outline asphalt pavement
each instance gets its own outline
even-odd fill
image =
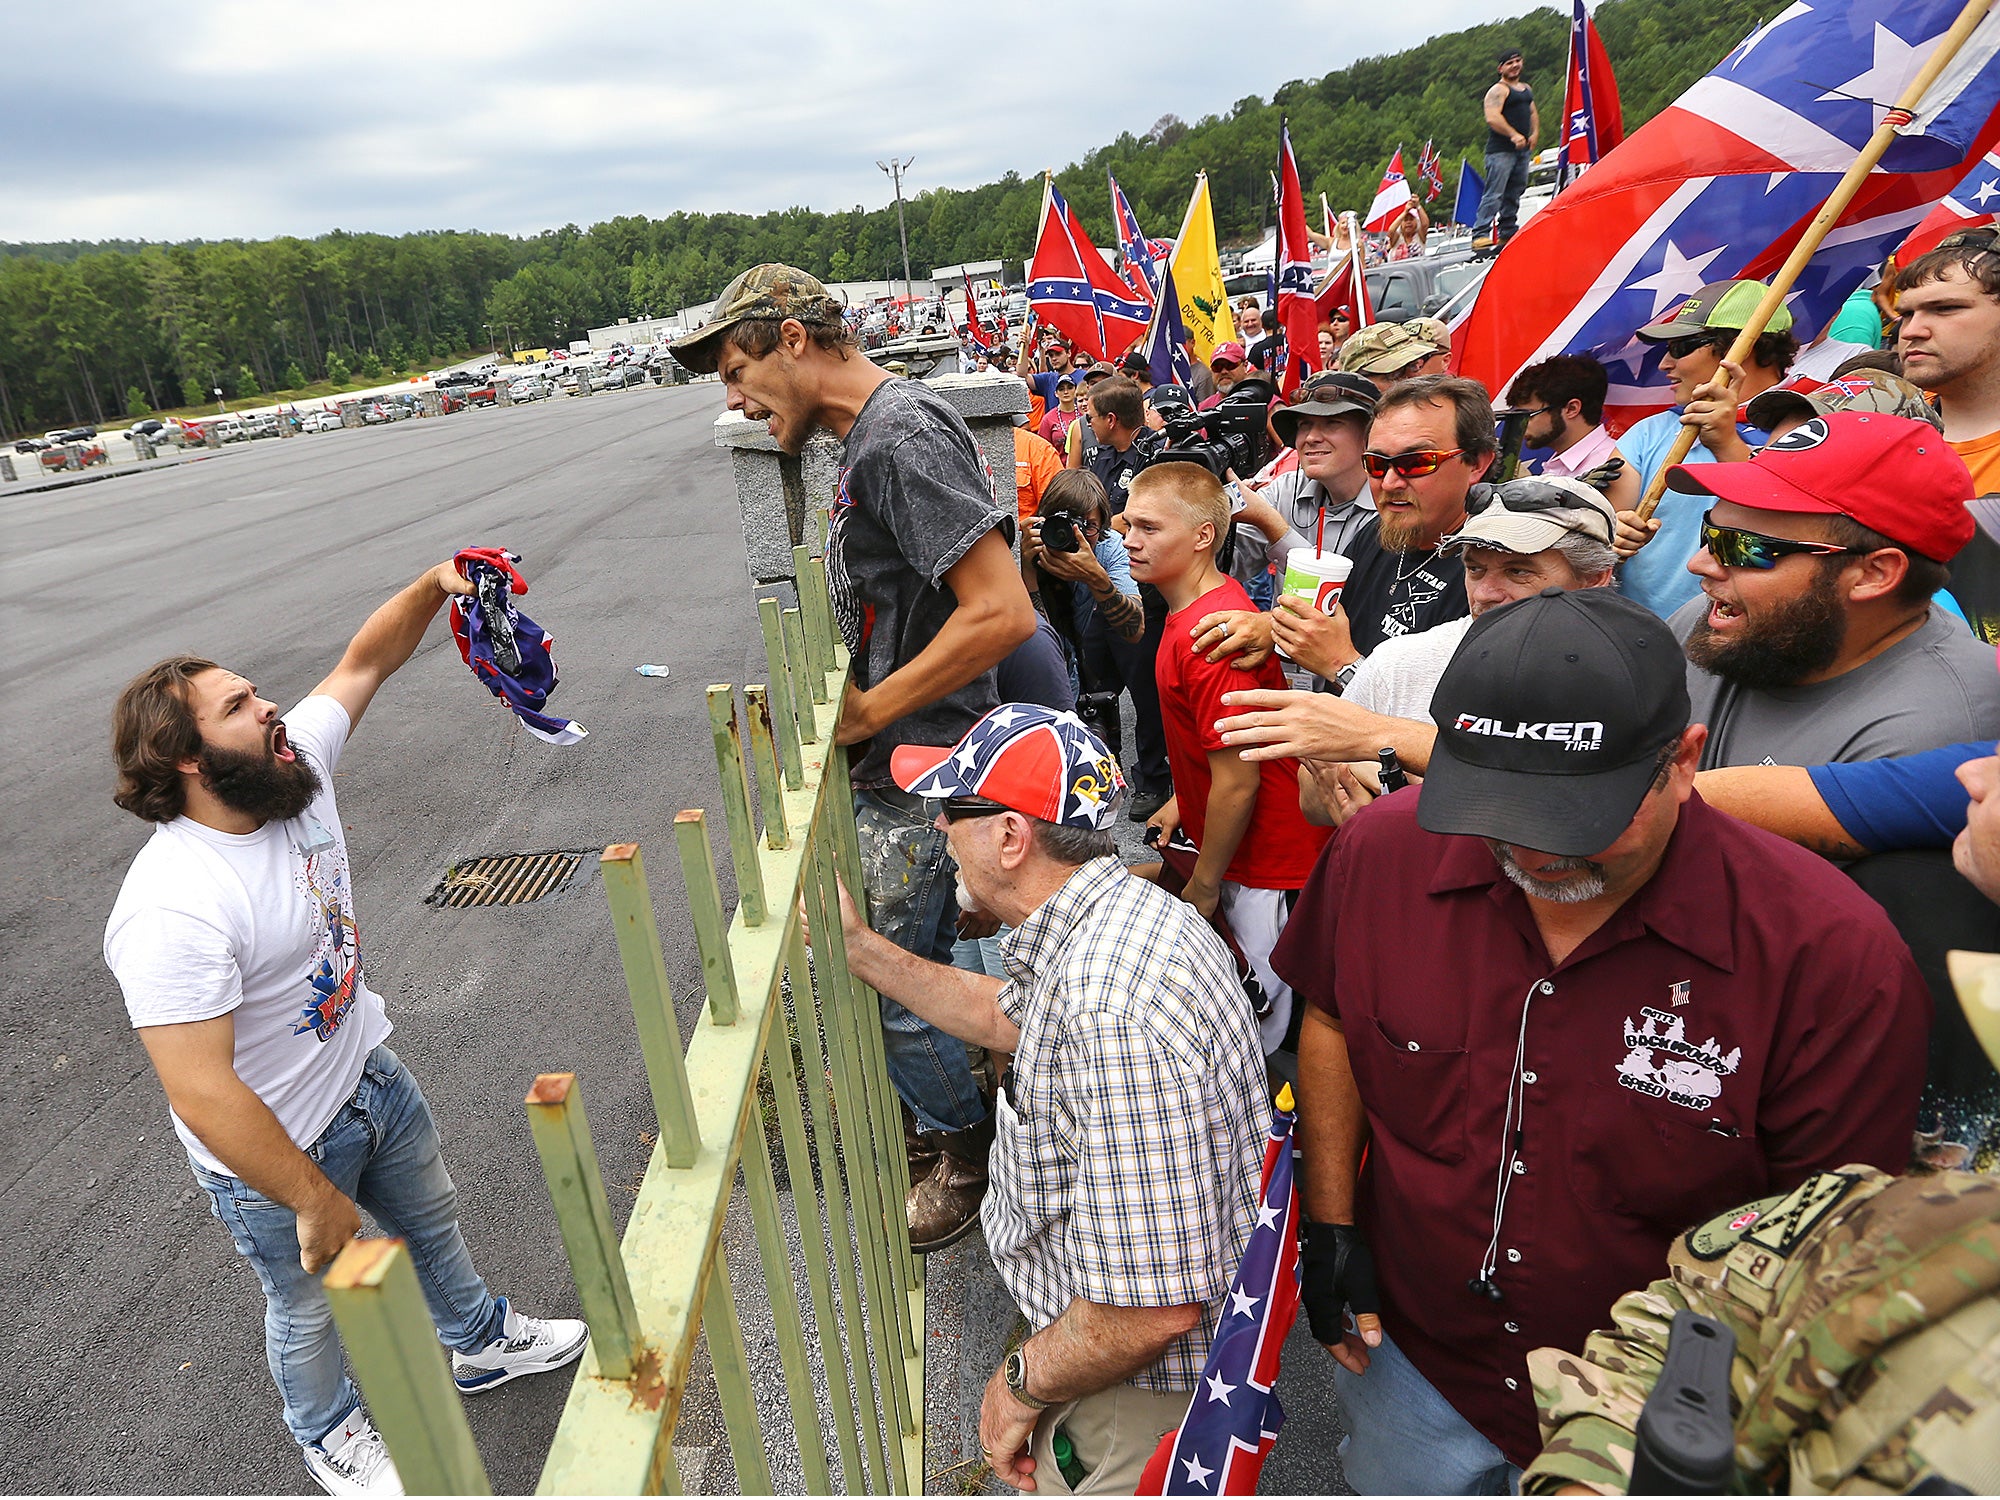
[[[0,1188],[8,1229],[0,1261],[0,1492],[317,1493],[282,1422],[264,1358],[261,1293],[191,1179],[159,1089],[101,956],[102,928],[129,860],[149,831],[110,802],[109,706],[125,681],[162,655],[194,651],[243,672],[284,708],[311,690],[370,611],[430,565],[473,543],[513,548],[533,586],[522,607],[551,632],[563,682],[551,707],[590,729],[581,745],[554,748],[528,735],[465,671],[442,621],[375,700],[337,771],[366,969],[397,1027],[390,1041],[425,1087],[441,1127],[473,1255],[493,1286],[531,1312],[573,1316],[576,1304],[521,1102],[535,1072],[578,1072],[615,1215],[623,1223],[656,1126],[594,858],[569,891],[526,907],[445,911],[423,901],[451,863],[473,855],[642,844],[684,1032],[703,1000],[670,831],[677,810],[702,805],[722,825],[703,697],[705,685],[766,676],[728,460],[709,440],[720,392],[707,385],[614,392],[227,448],[62,489],[0,491],[0,617],[13,665],[15,752],[0,767],[0,1081]],[[1013,1320],[976,1236],[934,1271],[931,1489],[985,1488],[975,1463],[978,1389]],[[496,1493],[532,1492],[569,1387],[566,1373],[519,1381],[465,1403]],[[1292,1415],[1264,1478],[1266,1491],[1340,1488],[1326,1383],[1310,1379],[1286,1398]],[[726,1448],[700,1359],[677,1437],[690,1490],[728,1487]],[[729,1252],[755,1365],[769,1364],[762,1279],[740,1217]],[[1288,1370],[1322,1358],[1299,1329],[1286,1349]],[[790,1445],[789,1420],[774,1393],[768,1417]],[[669,666],[666,680],[636,675],[640,662]]]

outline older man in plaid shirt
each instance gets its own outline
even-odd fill
[[[1014,1057],[1000,1100],[982,1219],[995,1266],[1034,1330],[987,1383],[980,1439],[999,1479],[1044,1493],[1131,1493],[1160,1436],[1180,1423],[1206,1357],[1228,1284],[1254,1226],[1269,1099],[1255,1019],[1224,944],[1191,907],[1125,871],[1110,834],[1125,787],[1113,756],[1075,715],[1014,703],[991,711],[951,750],[899,747],[891,769],[905,791],[943,803],[939,817],[960,870],[961,898],[1014,928],[1002,944],[1006,981],[921,960],[868,930],[851,902],[842,903],[850,966],[865,981],[948,1033]]]

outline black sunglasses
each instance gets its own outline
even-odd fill
[[[943,800],[942,811],[947,823],[955,823],[968,819],[989,817],[1013,810],[1001,803],[978,797],[952,797]]]
[[[1830,556],[1854,553],[1859,549],[1831,544],[1773,537],[1740,528],[1720,526],[1712,522],[1712,510],[1702,518],[1701,535],[1703,547],[1723,567],[1744,567],[1762,570],[1774,569],[1784,557],[1792,555]]]
[[[1720,336],[1712,332],[1703,332],[1666,341],[1664,347],[1667,354],[1677,360],[1685,359],[1706,348],[1720,347]]]

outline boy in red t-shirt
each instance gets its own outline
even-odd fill
[[[1261,1025],[1267,1054],[1286,1036],[1292,1006],[1290,990],[1269,967],[1269,954],[1331,830],[1307,823],[1298,806],[1298,762],[1290,760],[1248,762],[1223,745],[1215,723],[1230,712],[1220,703],[1223,692],[1250,687],[1285,688],[1283,670],[1273,658],[1249,673],[1207,659],[1192,646],[1196,622],[1217,611],[1255,608],[1240,583],[1220,572],[1214,558],[1231,520],[1228,498],[1221,482],[1199,464],[1178,462],[1152,465],[1133,480],[1124,516],[1133,578],[1159,588],[1170,610],[1156,663],[1158,692],[1175,795],[1148,824],[1161,830],[1162,843],[1179,825],[1201,852],[1183,896],[1205,916],[1223,915],[1273,1004]]]

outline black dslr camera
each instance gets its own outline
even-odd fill
[[[1082,542],[1073,515],[1062,511],[1055,511],[1041,518],[1039,535],[1043,548],[1048,551],[1064,553],[1074,553],[1081,550]]]
[[[1216,406],[1203,412],[1178,402],[1157,404],[1170,445],[1153,462],[1185,461],[1201,464],[1222,480],[1230,470],[1240,477],[1253,476],[1276,453],[1268,431],[1269,406],[1276,389],[1268,377],[1254,375],[1239,382]]]

